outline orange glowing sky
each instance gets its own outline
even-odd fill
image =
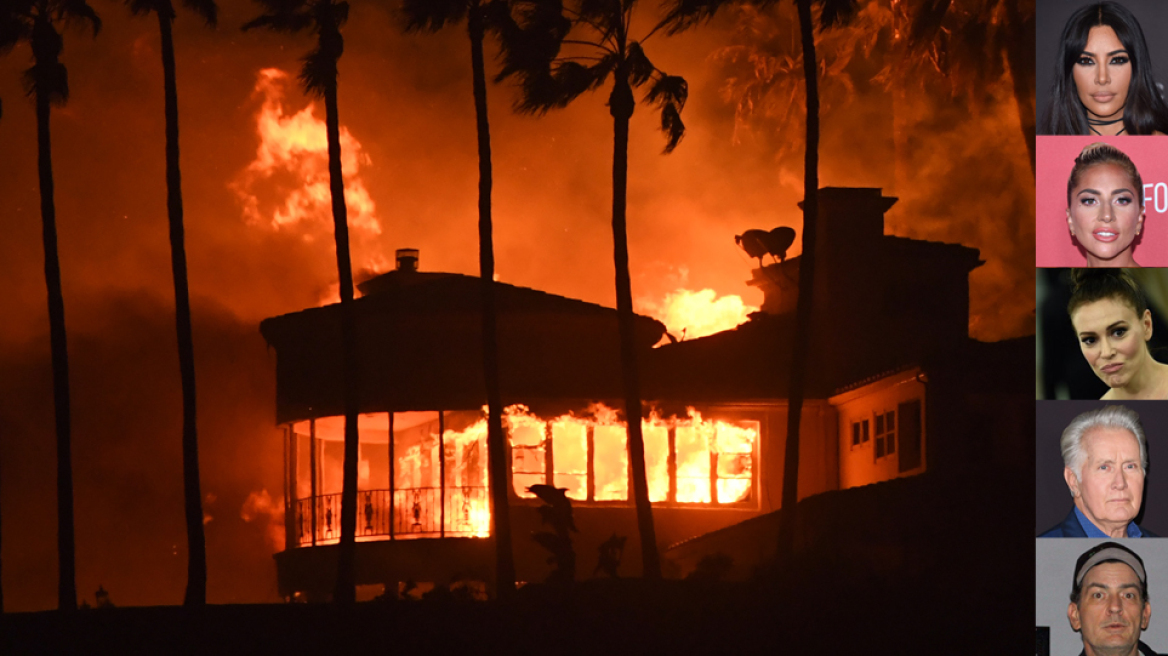
[[[72,360],[78,500],[78,589],[86,597],[102,583],[117,604],[178,603],[185,575],[179,459],[178,392],[165,203],[161,66],[156,21],[130,18],[121,4],[99,4],[105,27],[97,38],[69,29],[62,59],[69,69],[71,101],[53,112],[53,156],[61,263]],[[337,278],[332,234],[301,168],[272,164],[311,160],[313,143],[284,152],[261,139],[256,120],[266,105],[281,120],[267,128],[288,130],[325,112],[279,73],[295,75],[310,38],[237,29],[259,11],[249,2],[222,2],[219,29],[210,30],[182,8],[175,28],[187,249],[198,361],[204,468],[212,602],[275,600],[274,568],[262,526],[263,490],[276,497],[281,487],[279,434],[273,428],[274,359],[257,332],[260,319],[318,304]],[[356,267],[391,267],[394,248],[419,248],[422,270],[477,274],[476,152],[467,37],[461,29],[406,37],[384,6],[354,3],[346,29],[339,90]],[[768,137],[735,141],[735,111],[719,94],[726,75],[708,55],[728,41],[734,22],[721,19],[706,29],[645,44],[655,65],[690,82],[686,138],[665,157],[656,114],[639,106],[630,126],[628,214],[634,297],[640,311],[661,313],[679,289],[698,293],[701,302],[758,307],[762,293],[744,284],[756,263],[736,247],[733,236],[749,228],[800,227],[802,137],[759,124]],[[888,214],[886,233],[977,246],[987,264],[972,274],[971,329],[977,338],[998,339],[1033,332],[1033,181],[1006,80],[971,109],[919,93],[891,103],[913,146],[897,157],[875,130],[864,91],[826,112],[822,126],[822,186],[879,186],[902,199]],[[5,596],[12,611],[52,607],[55,582],[51,400],[33,109],[19,86],[29,52],[22,46],[0,59],[0,220],[0,278],[6,294],[0,328],[0,404]],[[612,127],[602,91],[540,118],[512,114],[513,88],[490,85],[496,263],[499,280],[611,306],[614,302],[610,220]],[[775,140],[797,145],[776,159]]]

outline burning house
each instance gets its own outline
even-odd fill
[[[884,213],[896,202],[875,189],[821,189],[810,352],[802,415],[799,497],[862,486],[960,465],[1014,446],[992,443],[1002,413],[979,413],[976,406],[997,404],[996,383],[981,373],[1027,344],[981,344],[968,338],[968,275],[982,263],[972,247],[884,236]],[[403,580],[445,582],[458,578],[489,582],[493,563],[488,500],[478,277],[419,271],[416,251],[399,251],[397,269],[365,282],[354,305],[360,366],[360,450],[357,538],[357,583],[395,586]],[[786,433],[789,358],[793,343],[800,256],[757,268],[748,284],[764,291],[763,310],[734,330],[654,348],[665,334],[664,324],[638,316],[636,332],[647,413],[643,424],[650,500],[668,575],[683,576],[702,554],[724,546],[726,531],[779,509]],[[525,288],[494,282],[498,308],[498,344],[510,468],[511,521],[518,579],[542,581],[550,571],[545,552],[526,536],[539,529],[538,502],[526,487],[545,482],[568,491],[579,533],[572,536],[585,575],[599,546],[614,534],[628,537],[627,554],[639,553],[622,416],[616,310]],[[275,555],[281,594],[322,598],[332,590],[339,533],[343,420],[339,306],[332,305],[267,319],[260,330],[277,355],[277,422],[285,428],[285,550]],[[637,575],[640,559],[626,558],[621,574]]]

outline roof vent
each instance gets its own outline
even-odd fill
[[[397,249],[395,253],[396,261],[396,270],[403,272],[415,272],[418,270],[419,250],[410,248],[405,248],[401,249]]]

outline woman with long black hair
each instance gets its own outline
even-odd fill
[[[1084,6],[1072,14],[1063,29],[1050,101],[1041,126],[1041,133],[1055,135],[1150,135],[1168,133],[1168,108],[1155,83],[1149,53],[1142,29],[1135,17],[1127,8],[1115,2],[1105,1]]]

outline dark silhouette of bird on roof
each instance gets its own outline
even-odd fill
[[[774,260],[781,262],[785,260],[787,249],[793,244],[796,234],[791,227],[781,226],[768,232],[760,229],[749,229],[742,234],[735,236],[735,242],[751,257],[757,258],[761,269],[763,265],[762,259],[764,255],[770,254]]]

